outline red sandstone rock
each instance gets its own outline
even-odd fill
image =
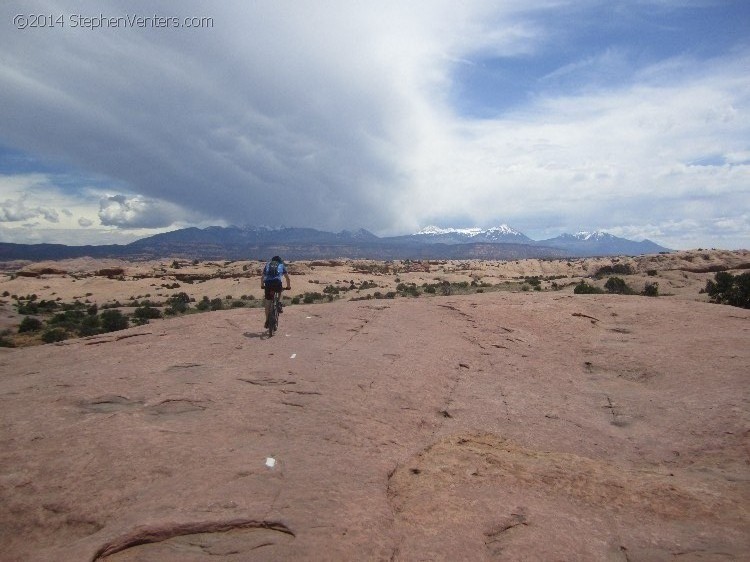
[[[750,310],[660,298],[528,292],[356,302],[286,307],[278,334],[269,340],[262,333],[261,309],[240,309],[187,316],[110,334],[38,347],[0,351],[0,541],[3,560],[158,560],[162,561],[235,560],[672,560],[747,560],[750,549],[748,366],[750,362]]]

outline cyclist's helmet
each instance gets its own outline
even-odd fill
[[[274,262],[283,263],[283,261],[278,255],[273,257],[272,257],[271,261]]]

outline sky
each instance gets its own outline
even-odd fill
[[[745,0],[429,0],[395,1],[333,0],[181,1],[3,1],[0,5],[0,243],[120,244],[178,228],[215,225],[308,227],[332,231],[365,228],[380,236],[412,233],[429,225],[464,228],[506,224],[539,241],[565,233],[600,230],[634,240],[649,239],[673,249],[750,248],[750,4]]]

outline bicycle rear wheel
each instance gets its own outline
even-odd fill
[[[277,330],[278,322],[278,294],[274,294],[273,304],[269,318],[268,329],[269,333],[269,337],[272,337],[274,332]]]

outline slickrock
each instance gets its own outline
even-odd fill
[[[287,306],[276,337],[264,336],[260,309],[236,309],[181,317],[105,335],[0,352],[0,541],[3,560],[160,561],[339,560],[747,560],[750,555],[750,409],[748,405],[750,362],[750,310],[675,299],[527,292]]]

